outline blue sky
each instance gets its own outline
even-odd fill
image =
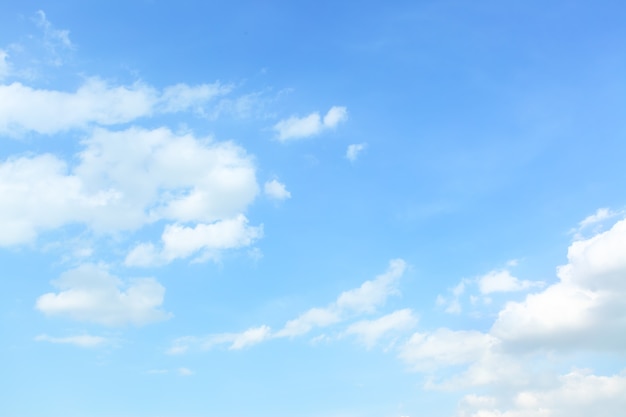
[[[626,77],[626,7],[619,1],[481,1],[298,2],[22,1],[0,6],[0,300],[0,415],[10,417],[552,417],[621,416],[626,406]]]

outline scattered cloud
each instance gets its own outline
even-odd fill
[[[455,286],[449,289],[450,296],[437,295],[436,304],[444,308],[444,312],[452,314],[459,314],[463,311],[462,298],[466,293],[473,307],[477,307],[480,300],[484,306],[492,303],[492,299],[490,295],[498,293],[503,293],[527,291],[544,287],[545,283],[541,281],[537,281],[521,280],[513,276],[508,269],[497,269],[491,271],[484,275],[472,279],[464,278]],[[517,265],[517,261],[509,261],[506,266],[513,267]]]
[[[108,343],[110,341],[106,338],[102,337],[83,334],[84,335],[79,335],[63,337],[55,337],[49,336],[45,334],[42,334],[35,337],[35,341],[42,342],[47,342],[57,344],[69,344],[85,348],[91,348],[101,346]]]
[[[462,417],[585,417],[592,415],[597,415],[600,409],[603,415],[620,415],[626,407],[626,378],[625,374],[619,375],[603,376],[595,375],[586,370],[574,370],[558,377],[552,386],[518,391],[512,394],[499,396],[490,396],[466,395],[461,402],[461,406],[457,416]]]
[[[477,361],[490,350],[492,346],[498,343],[497,339],[487,334],[476,331],[455,331],[445,328],[441,328],[431,333],[416,333],[400,348],[399,357],[414,370],[423,372],[436,370],[440,368],[471,363]]]
[[[417,323],[417,318],[410,309],[402,309],[373,320],[362,320],[352,324],[347,328],[345,333],[349,335],[354,335],[369,348],[373,346],[383,337],[388,334],[399,333],[404,333],[414,327]]]
[[[158,249],[153,243],[143,243],[136,246],[130,251],[125,260],[125,266],[152,266],[165,264],[177,259],[184,259],[201,252],[197,260],[217,258],[222,250],[233,249],[249,246],[263,235],[262,226],[253,227],[248,225],[248,219],[241,214],[233,218],[221,220],[210,224],[199,223],[192,227],[175,224],[166,226],[161,238],[162,248]]]
[[[326,113],[323,119],[317,111],[301,118],[294,116],[280,121],[274,126],[274,130],[277,132],[279,141],[283,142],[300,139],[317,135],[324,131],[335,128],[340,123],[348,119],[346,107],[334,106]]]
[[[511,292],[520,291],[543,287],[545,283],[538,281],[519,280],[519,279],[511,275],[508,270],[494,270],[483,276],[478,278],[478,286],[481,294],[489,294],[497,292]]]
[[[224,86],[218,83],[193,86],[179,84],[165,88],[162,92],[140,81],[128,86],[114,86],[97,77],[90,77],[74,92],[70,92],[32,88],[17,82],[7,85],[0,85],[0,134],[15,135],[28,131],[49,135],[74,129],[85,129],[95,125],[104,126],[119,125],[156,114],[179,112],[192,109],[197,111],[214,98],[226,94],[231,90],[231,86]]]
[[[291,198],[291,193],[286,189],[285,185],[274,179],[275,180],[267,181],[264,185],[264,193],[269,197],[276,200],[283,200]]]
[[[48,316],[58,316],[84,322],[90,322],[108,326],[119,326],[127,324],[132,324],[137,326],[168,319],[172,315],[160,309],[164,298],[165,288],[153,278],[141,278],[132,280],[128,283],[124,283],[118,278],[110,274],[105,267],[91,264],[85,264],[63,273],[60,278],[51,283],[61,291],[57,293],[46,293],[38,298],[35,305],[36,309]]]
[[[607,208],[599,208],[594,214],[590,215],[581,221],[576,228],[574,228],[570,231],[576,240],[580,240],[584,239],[583,233],[591,229],[592,233],[600,233],[603,224],[608,220],[624,214],[624,210],[614,210]]]
[[[217,345],[230,344],[230,349],[235,350],[250,346],[271,339],[302,336],[309,333],[314,329],[328,327],[358,316],[375,313],[378,307],[382,306],[390,295],[398,294],[397,282],[404,273],[407,266],[404,260],[398,259],[391,260],[388,270],[374,279],[364,282],[360,287],[341,293],[336,301],[325,307],[319,307],[311,308],[294,319],[288,320],[280,330],[272,331],[270,327],[266,325],[251,328],[240,333],[222,333],[201,337],[187,336],[176,339],[168,350],[168,354],[181,354],[186,352],[194,346],[203,349],[209,349]],[[386,333],[408,328],[415,318],[409,310],[402,310],[369,322],[364,321],[352,328],[349,333],[359,336],[365,343],[373,343]]]
[[[357,144],[350,144],[347,149],[346,154],[346,158],[352,162],[356,161],[359,155],[362,151],[366,149],[367,145],[366,143],[361,143]]]

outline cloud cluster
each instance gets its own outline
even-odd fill
[[[527,291],[537,288],[541,288],[545,286],[545,282],[537,281],[521,280],[511,274],[510,270],[506,269],[495,269],[486,274],[472,279],[464,278],[456,285],[449,290],[449,295],[445,296],[439,295],[436,301],[437,305],[444,307],[445,313],[458,314],[463,311],[462,296],[469,294],[469,300],[471,304],[475,305],[479,303],[488,304],[492,302],[491,295],[499,293],[507,293]],[[473,294],[469,291],[474,290]]]
[[[274,129],[276,131],[278,140],[282,142],[306,138],[317,135],[327,130],[335,128],[338,124],[347,120],[347,108],[334,105],[326,114],[323,119],[317,111],[301,118],[294,116],[282,120],[275,124]]]
[[[626,219],[617,222],[608,230],[588,238],[574,241],[568,249],[568,263],[557,268],[558,281],[538,292],[529,294],[521,301],[510,301],[501,309],[489,331],[438,329],[430,332],[416,333],[399,349],[399,357],[415,370],[429,374],[426,387],[442,389],[491,388],[491,396],[466,394],[459,411],[459,417],[526,417],[545,416],[556,417],[593,415],[600,409],[608,415],[617,415],[619,410],[624,409],[626,394],[626,379],[623,375],[599,376],[587,371],[573,370],[560,374],[548,371],[551,352],[568,353],[581,352],[602,354],[623,352],[626,347],[626,231]],[[498,291],[523,290],[537,286],[514,278],[505,271],[494,271],[474,281],[484,294]]]
[[[109,273],[105,267],[91,264],[84,264],[61,275],[61,277],[51,283],[60,290],[56,293],[46,293],[38,298],[35,305],[36,309],[49,316],[59,316],[83,322],[95,323],[107,326],[119,326],[128,324],[142,325],[167,319],[172,315],[161,309],[166,289],[153,278],[138,278],[126,283]],[[94,343],[96,339],[56,339],[42,336],[41,340],[55,342]]]
[[[179,136],[164,128],[148,130],[137,127],[114,132],[98,128],[83,143],[83,150],[77,155],[78,165],[71,167],[64,161],[51,154],[9,159],[0,163],[0,190],[4,197],[0,202],[0,226],[4,231],[0,238],[0,244],[5,246],[31,242],[40,232],[79,223],[98,233],[108,233],[123,230],[134,230],[163,219],[176,222],[168,230],[168,236],[185,229],[177,224],[192,222],[207,225],[195,227],[196,234],[219,232],[224,228],[212,224],[230,219],[241,224],[246,223],[240,215],[254,199],[258,190],[253,162],[243,149],[229,142],[214,142],[209,139],[198,139],[189,134]]]

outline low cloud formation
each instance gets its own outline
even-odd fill
[[[166,289],[153,278],[142,278],[134,279],[127,283],[112,275],[104,267],[91,264],[85,264],[62,274],[60,278],[51,282],[60,292],[44,294],[38,298],[35,305],[36,309],[48,316],[56,316],[83,322],[89,322],[109,326],[120,326],[130,324],[139,326],[168,319],[172,315],[161,309]],[[81,339],[74,339],[75,342]]]
[[[274,127],[279,141],[284,142],[305,138],[317,135],[327,130],[334,129],[338,124],[347,120],[347,108],[334,105],[326,114],[323,119],[317,111],[301,118],[295,116],[279,121]]]
[[[228,229],[229,222],[246,223],[241,214],[256,197],[258,190],[253,162],[243,149],[229,142],[215,142],[208,138],[197,138],[189,134],[178,135],[164,128],[149,130],[137,127],[114,132],[97,128],[82,144],[82,149],[77,155],[77,165],[70,167],[68,163],[51,154],[14,158],[0,162],[0,187],[3,197],[0,201],[0,246],[11,246],[32,242],[40,233],[70,224],[82,224],[95,233],[112,233],[125,230],[132,231],[159,220],[174,221],[166,229],[166,236],[175,235],[177,231],[206,236],[211,231]]]

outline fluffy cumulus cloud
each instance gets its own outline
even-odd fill
[[[580,358],[593,364],[595,357],[610,358],[611,353],[620,354],[626,346],[626,230],[626,220],[619,220],[610,229],[588,238],[575,240],[568,249],[568,263],[557,268],[558,281],[547,287],[514,278],[507,271],[493,271],[473,281],[462,281],[463,285],[474,281],[483,294],[533,289],[537,292],[527,294],[523,300],[507,302],[488,331],[440,329],[415,333],[398,350],[399,357],[411,368],[426,375],[425,388],[467,391],[458,410],[458,417],[561,417],[597,415],[619,415],[626,406],[626,374],[599,375],[590,370],[573,368],[565,369],[559,357]],[[601,211],[597,218],[606,217]],[[479,392],[467,392],[478,388]]]
[[[264,193],[269,197],[276,200],[283,200],[291,198],[291,193],[287,190],[285,185],[279,182],[278,180],[274,179],[275,180],[267,181],[264,185]]]
[[[94,125],[106,126],[127,123],[142,117],[147,117],[155,114],[176,112],[192,109],[198,109],[212,99],[230,91],[230,87],[217,84],[205,84],[194,86],[179,84],[160,91],[144,83],[138,82],[128,86],[112,85],[97,77],[92,77],[86,79],[78,89],[72,92],[53,90],[37,89],[15,82],[8,85],[0,85],[0,134],[15,135],[28,130],[43,134],[53,134],[73,129],[82,129]]]
[[[358,144],[350,144],[347,149],[346,153],[346,157],[349,161],[353,162],[356,161],[359,155],[362,151],[366,149],[367,145],[366,143],[360,143]]]
[[[140,278],[125,282],[110,274],[105,267],[91,264],[85,264],[62,274],[60,278],[52,282],[59,292],[44,294],[37,299],[35,307],[45,315],[62,317],[78,321],[95,323],[107,326],[117,326],[129,324],[136,325],[142,325],[167,319],[171,316],[161,308],[166,289],[153,278]]]
[[[97,128],[83,143],[83,150],[77,154],[78,163],[72,167],[56,156],[48,154],[31,157],[12,158],[0,163],[0,190],[5,198],[0,201],[0,224],[4,231],[0,239],[0,244],[4,246],[31,242],[40,232],[79,222],[99,234],[125,230],[135,230],[147,224],[162,220],[169,220],[178,223],[214,223],[238,217],[254,199],[258,192],[254,166],[251,159],[241,147],[229,142],[216,142],[187,135],[177,135],[164,128],[148,130],[137,127],[114,132]],[[206,230],[207,226],[198,228],[197,235]]]
[[[187,336],[176,339],[168,351],[172,355],[186,352],[190,347],[198,346],[202,349],[208,349],[221,344],[230,344],[230,349],[239,349],[253,345],[269,339],[284,338],[291,338],[305,335],[317,328],[324,328],[362,315],[375,313],[378,308],[385,304],[388,297],[398,293],[397,286],[398,281],[405,272],[407,266],[404,260],[396,259],[390,262],[388,270],[371,280],[365,281],[360,287],[341,293],[334,302],[325,307],[316,307],[309,309],[292,320],[288,320],[282,328],[273,332],[270,327],[266,325],[251,328],[239,333],[223,333],[200,337]],[[353,334],[360,338],[365,344],[372,345],[380,338],[387,333],[409,328],[414,324],[416,319],[408,308],[372,321],[363,321],[356,323],[348,330],[348,334]]]
[[[293,140],[301,139],[317,135],[329,129],[333,129],[341,123],[347,120],[347,108],[339,106],[334,106],[322,117],[317,111],[301,118],[294,116],[280,121],[274,125],[274,130],[276,131],[278,140],[282,142]]]
[[[511,302],[500,312],[492,330],[493,334],[499,337],[512,348],[521,349],[530,349],[540,347],[559,349],[596,348],[616,350],[623,350],[626,346],[626,220],[619,220],[611,229],[584,240],[574,241],[568,251],[568,263],[558,268],[558,282],[548,287],[544,291],[528,295],[523,302]]]
[[[191,227],[183,226],[179,224],[167,225],[161,237],[163,247],[157,248],[153,243],[143,243],[136,246],[126,257],[125,264],[129,266],[151,266],[165,264],[177,259],[184,259],[196,254],[200,253],[198,260],[218,257],[221,250],[247,247],[262,236],[262,226],[249,226],[247,218],[241,214],[233,218],[221,220],[210,224],[201,223]]]

